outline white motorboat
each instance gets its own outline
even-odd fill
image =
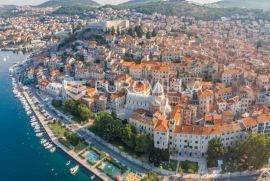
[[[56,149],[56,147],[52,147],[50,150],[51,153],[54,153]]]
[[[50,144],[44,148],[48,149],[51,149],[53,146],[54,145]]]
[[[77,165],[75,166],[71,168],[70,167],[70,172],[72,175],[76,175],[76,173],[77,173],[79,169],[79,165]]]
[[[40,143],[43,144],[47,142],[47,140],[46,139],[42,139]]]
[[[40,133],[41,132],[40,129],[35,129],[35,133]]]
[[[92,175],[90,178],[91,180],[95,179],[95,175]]]
[[[36,136],[39,137],[43,136],[43,133],[37,133]]]

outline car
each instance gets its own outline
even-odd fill
[[[263,172],[262,176],[265,177],[269,177],[270,176],[270,172],[268,171],[264,171],[266,172]]]

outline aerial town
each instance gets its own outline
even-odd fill
[[[120,175],[119,180],[138,180],[151,171],[163,178],[174,175],[176,179],[186,174],[184,167],[181,162],[189,161],[196,164],[193,174],[203,175],[210,174],[211,167],[224,172],[250,170],[257,170],[267,163],[270,154],[263,155],[262,166],[252,165],[249,161],[250,152],[245,150],[239,166],[226,161],[225,157],[234,161],[234,157],[218,156],[210,160],[209,150],[214,140],[219,142],[228,152],[241,142],[243,147],[257,135],[270,136],[270,44],[265,42],[270,42],[270,21],[259,19],[252,13],[245,15],[234,15],[214,20],[198,20],[192,17],[165,16],[157,13],[145,14],[128,9],[116,9],[105,7],[88,13],[90,18],[81,18],[75,15],[46,15],[55,10],[52,8],[36,8],[25,6],[15,11],[23,16],[0,18],[0,29],[4,30],[0,35],[0,47],[4,50],[33,52],[20,70],[20,82],[33,94],[41,95],[46,106],[65,117],[79,114],[80,119],[73,120],[79,128],[70,128],[86,140],[88,133],[105,143],[118,148],[118,144],[125,148],[121,151],[131,158],[116,158],[130,169],[134,169],[133,176],[120,166],[121,174],[111,175],[107,173],[102,159],[92,165],[96,166],[96,173],[103,169],[108,180]],[[126,134],[123,139],[119,132],[118,127],[128,127],[134,135]],[[92,152],[102,152],[104,145],[93,144]],[[82,105],[77,113],[72,104]],[[150,155],[160,155],[159,161]],[[129,161],[139,165],[138,169]],[[136,150],[132,154],[128,150]]]

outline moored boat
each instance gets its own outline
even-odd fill
[[[70,172],[72,175],[76,175],[76,173],[77,173],[79,169],[79,165],[77,165],[75,166],[71,168],[70,167]]]

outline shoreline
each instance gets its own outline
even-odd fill
[[[110,178],[104,174],[99,172],[98,170],[94,168],[90,165],[87,165],[87,161],[80,158],[75,152],[71,150],[72,151],[67,150],[67,148],[59,142],[57,138],[54,135],[49,127],[45,121],[45,117],[37,110],[34,109],[34,104],[31,99],[29,95],[26,91],[23,90],[22,93],[23,95],[26,99],[34,114],[37,118],[38,121],[40,122],[46,133],[53,143],[59,148],[66,154],[69,156],[75,161],[86,169],[91,172],[96,176],[103,180],[110,180]]]

